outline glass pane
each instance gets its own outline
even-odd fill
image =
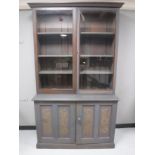
[[[93,74],[89,73],[91,74],[81,74],[80,77],[80,83],[81,89],[111,89],[112,87],[112,75],[100,74]]]
[[[38,32],[72,32],[72,12],[71,10],[65,11],[55,10],[51,11],[53,10],[49,11],[38,11],[37,14],[37,18]]]
[[[73,54],[72,53],[72,31],[73,33],[72,26],[72,12],[71,10],[63,11],[58,10],[60,11],[52,10],[54,11],[38,11],[37,14],[37,20],[38,40],[39,48],[38,53],[39,69],[40,67],[39,73],[40,87],[43,88],[70,89],[72,88],[72,63],[73,65],[72,58]]]
[[[80,62],[80,68],[81,72],[80,72],[81,74],[85,72],[83,71],[91,71],[95,73],[95,72],[100,71],[98,72],[112,73],[112,64],[113,60],[112,58],[100,57],[84,57],[86,58],[81,57]]]
[[[112,56],[113,54],[114,47],[113,44],[113,37],[111,36],[107,37],[109,36],[91,34],[91,31],[90,34],[84,35],[85,34],[81,34],[80,41],[81,39],[81,53],[82,57],[84,55],[100,56],[101,54],[101,56],[108,55]]]
[[[81,25],[80,25],[82,33],[83,32],[114,32],[115,30],[115,13],[102,11],[82,11],[80,15],[81,15]]]
[[[53,71],[58,70],[62,71],[61,70],[63,71],[68,70],[72,71],[72,58],[70,57],[63,57],[65,58],[59,57],[54,57],[44,58],[44,57],[38,60],[40,60],[40,67],[41,71],[45,70],[49,71],[51,70]]]
[[[80,16],[80,89],[112,89],[113,73],[114,49],[115,25],[115,14],[111,12],[99,11],[81,11]]]
[[[65,88],[71,88],[72,86],[72,75],[70,74],[50,74],[52,75],[48,74],[44,74],[46,75],[40,75],[41,88],[56,88],[60,89]]]
[[[72,56],[72,34],[63,34],[63,35],[59,33],[57,34],[53,34],[39,35],[39,50],[40,48],[39,52],[39,56],[46,55],[57,56],[61,57],[59,56]],[[66,36],[63,36],[64,35]]]

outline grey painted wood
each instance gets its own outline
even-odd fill
[[[90,138],[83,137],[83,129],[84,127],[82,126],[86,125],[82,123],[83,121],[84,116],[85,114],[83,112],[83,106],[85,106],[85,103],[78,103],[77,106],[78,110],[77,108],[77,114],[80,119],[81,117],[81,121],[76,124],[77,126],[77,132],[76,130],[77,134],[76,132],[77,138],[77,144],[81,144],[85,143],[89,144],[90,143],[94,143],[95,139],[95,138],[90,137]],[[87,105],[90,106],[94,105],[92,106],[96,106],[93,104],[88,103]]]
[[[56,104],[54,102],[50,103],[45,102],[43,103],[35,104],[36,122],[37,127],[38,143],[75,143],[75,104],[65,103],[60,102]],[[58,134],[59,128],[58,124],[59,120],[58,112],[59,108],[59,106],[63,106],[64,105],[69,107],[69,112],[68,110],[69,116],[68,114],[69,120],[69,133],[68,137],[62,137]],[[42,124],[43,122],[41,114],[41,105],[42,107],[46,106],[50,106],[48,107],[51,108],[52,116],[52,121],[53,133],[52,135],[47,137],[43,136]]]
[[[82,130],[81,125],[82,121],[81,123],[82,115],[81,117],[82,111],[82,109],[81,104],[77,104],[76,109],[77,107],[76,112],[76,143],[77,145],[80,141]],[[80,117],[80,121],[79,119]]]
[[[55,131],[56,124],[54,123],[58,120],[55,118],[55,109],[56,111],[54,104],[48,104],[44,103],[46,104],[37,104],[38,106],[38,114],[40,119],[39,124],[39,129],[40,127],[39,133],[40,137],[39,135],[39,141],[41,141],[41,143],[45,143],[49,142],[47,143],[54,142],[57,137],[56,135],[57,135]],[[53,130],[53,134],[51,136],[45,137],[43,134],[42,124],[44,120],[41,118],[43,117],[41,113],[41,107],[45,107],[43,106],[49,106],[49,107],[51,110],[52,118],[52,122],[53,122],[51,127]]]
[[[84,101],[114,101],[113,103],[117,102],[118,100],[118,98],[114,95],[107,95],[99,94],[101,95],[97,94],[38,94],[32,99],[36,102],[45,101],[59,101],[57,102],[62,101],[81,101],[79,102]]]
[[[75,106],[77,105],[72,105],[74,104],[70,105],[70,127],[69,125],[70,131],[70,137],[72,137],[74,143],[75,143],[76,133],[75,134],[76,130],[76,123],[75,125],[76,122],[75,121],[76,117],[75,119],[76,115],[76,107]]]
[[[112,102],[109,103],[105,102],[88,102],[90,103],[83,102],[77,103],[77,108],[75,108],[75,104],[71,103],[58,103],[50,102],[52,103],[46,102],[43,103],[35,104],[35,112],[36,116],[37,130],[38,144],[43,147],[48,145],[52,148],[54,147],[58,148],[58,146],[55,146],[56,142],[58,144],[68,144],[66,143],[72,144],[76,143],[77,144],[89,144],[93,143],[93,144],[97,143],[100,144],[108,143],[112,144],[114,140],[115,127],[116,115],[117,108],[117,104],[113,104]],[[94,106],[94,122],[93,133],[93,137],[89,138],[86,138],[82,137],[82,127],[83,111],[82,109],[84,105],[87,105]],[[48,106],[52,108],[52,116],[54,124],[53,125],[54,136],[48,137],[43,137],[42,132],[41,124],[43,120],[41,120],[40,107],[41,106]],[[58,106],[62,106],[60,105],[66,105],[70,107],[69,110],[69,123],[70,130],[69,137],[65,138],[61,137],[59,137],[58,133],[59,129],[58,122]],[[100,117],[99,114],[100,106],[105,106],[107,105],[112,107],[111,114],[110,124],[109,128],[110,132],[110,136],[108,137],[99,137],[98,131],[99,127],[99,121]],[[78,117],[82,118],[80,119],[82,120],[78,121]],[[73,146],[76,148],[80,148],[79,146]],[[70,146],[64,146],[67,148]],[[76,142],[75,139],[75,134],[76,136]],[[75,126],[76,126],[76,130],[75,131]],[[82,148],[85,148],[84,145]],[[54,145],[50,145],[50,144],[54,144]],[[76,119],[75,117],[76,115]],[[75,124],[76,121],[76,125]]]
[[[67,104],[69,107],[69,112],[68,110],[69,116],[69,126],[68,127],[69,133],[68,137],[61,137],[60,134],[57,138],[57,141],[54,142],[61,143],[75,143],[75,113],[74,115],[75,109],[75,104]],[[59,131],[59,127],[57,124],[58,129],[57,127],[57,131]],[[61,105],[67,105],[65,104],[58,104]],[[60,117],[58,115],[57,113],[57,117]],[[58,121],[57,122],[58,124]]]
[[[104,149],[113,148],[115,147],[115,144],[114,143],[110,143],[94,144],[85,144],[81,145],[75,144],[60,144],[44,143],[37,143],[36,147],[37,145],[37,148],[47,149],[45,148],[50,149],[50,148],[53,149],[101,149],[106,148]]]
[[[99,127],[99,113],[98,115],[100,108],[99,104],[96,104],[95,107],[95,114],[94,118],[95,116],[94,121],[94,138],[97,138],[98,137],[98,133],[99,129],[98,131]]]
[[[111,105],[111,113],[109,127],[110,131],[109,129],[109,137],[98,137],[98,141],[99,143],[106,142],[104,143],[109,142],[114,142],[115,131],[116,119],[117,108],[117,104],[111,104],[113,103],[109,104],[105,104],[101,103],[100,106],[109,105]]]
[[[53,108],[53,129],[55,137],[56,138],[58,138],[58,119],[57,110],[58,112],[57,105],[56,104],[52,104]]]
[[[112,107],[111,121],[110,125],[111,125],[110,129],[111,127],[110,133],[111,137],[110,135],[110,141],[114,141],[115,131],[116,122],[116,118],[117,114],[116,116],[117,112],[117,104],[113,104]]]
[[[40,141],[41,139],[41,130],[40,121],[41,123],[40,116],[40,111],[39,104],[35,104],[35,115],[36,127],[37,135],[37,139],[38,143],[42,141]]]
[[[94,105],[94,112],[95,116],[94,123],[93,131],[94,135],[92,137],[88,138],[83,137],[82,133],[82,129],[83,127],[81,123],[77,123],[76,126],[77,124],[77,129],[76,133],[77,139],[77,144],[81,144],[98,143],[112,143],[114,139],[115,124],[116,118],[116,112],[117,104],[113,104],[112,102],[107,104],[108,103],[99,103],[97,102],[93,104],[91,104],[83,102],[84,103],[78,103],[77,108],[77,116],[81,118],[82,120],[83,118],[83,109],[82,111],[83,106],[88,105]],[[109,136],[107,137],[108,136],[102,137],[100,137],[98,133],[99,125],[99,120],[101,119],[100,114],[100,106],[107,106],[105,105],[111,106],[111,113],[109,127],[108,126],[109,130]]]

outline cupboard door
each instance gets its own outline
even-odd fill
[[[75,65],[76,57],[75,48],[76,44],[75,39],[75,31],[76,33],[75,26],[75,10],[71,8],[61,9],[56,9],[52,8],[49,10],[44,10],[44,9],[36,11],[36,23],[35,27],[37,43],[36,50],[36,54],[37,68],[36,68],[38,84],[38,88],[40,93],[44,93],[63,92],[67,91],[68,92],[72,92],[76,87],[76,82],[74,81],[76,76],[76,63]]]
[[[77,143],[104,143],[104,142],[108,143],[113,141],[114,132],[115,124],[116,108],[116,104],[105,104],[99,103],[93,104],[85,103],[83,104],[78,104],[77,107]]]
[[[111,91],[113,88],[114,67],[115,47],[115,23],[116,13],[113,11],[101,9],[87,8],[89,9],[80,9],[79,18],[80,18],[80,22],[79,27],[80,25],[80,38],[79,36],[80,43],[80,47],[79,52],[80,50],[79,71],[79,87],[81,91]]]
[[[39,115],[36,117],[37,121],[38,138],[39,142],[46,143],[74,143],[75,141],[75,105],[73,104],[63,104],[55,103],[57,104],[51,103],[53,104],[36,104],[36,115]]]

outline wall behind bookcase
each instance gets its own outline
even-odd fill
[[[134,37],[135,33],[134,29],[135,23],[135,15],[134,11],[125,11],[121,10],[120,13],[119,27],[119,31],[118,42],[119,40],[118,49],[119,50],[118,57],[117,71],[116,88],[116,94],[120,100],[118,106],[117,123],[135,123],[134,110],[135,100],[134,87],[135,87],[134,82],[134,46],[135,41]],[[35,125],[34,112],[34,105],[32,101],[33,96],[36,94],[35,79],[34,56],[33,38],[32,19],[32,11],[20,11],[19,26],[19,35],[20,39],[19,44],[19,60],[20,82],[19,80],[20,88],[19,99],[20,121],[20,125]]]

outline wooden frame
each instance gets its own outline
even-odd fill
[[[114,52],[114,57],[112,70],[113,74],[112,89],[107,90],[101,89],[103,90],[94,89],[96,90],[88,90],[90,89],[83,90],[79,88],[79,77],[80,53],[80,11],[88,11],[92,12],[99,11],[103,11],[113,12],[116,14],[116,18],[117,18],[118,18],[118,13],[117,8],[111,9],[113,8],[102,8],[100,7],[96,8],[86,7],[82,7],[78,9],[73,7],[68,8],[64,7],[58,8],[60,7],[54,8],[56,7],[50,8],[48,8],[44,7],[46,8],[37,8],[33,9],[34,29],[34,36],[35,52],[36,80],[36,84],[37,92],[40,93],[77,93],[75,92],[82,93],[91,93],[91,94],[95,93],[99,93],[110,94],[114,93],[115,87],[116,68],[117,42],[116,43],[117,37],[117,30],[116,28],[115,34],[115,35],[113,43],[115,47]],[[38,49],[37,32],[36,28],[37,24],[36,15],[36,11],[57,11],[55,10],[66,11],[71,10],[73,14],[73,18],[72,25],[73,23],[72,44],[73,49],[72,54],[73,65],[72,72],[73,70],[72,77],[72,89],[62,89],[50,88],[52,89],[46,88],[40,88],[39,76],[38,78],[40,68],[38,64]],[[116,19],[115,18],[115,24],[117,25],[118,20]]]
[[[36,125],[37,129],[38,141],[40,143],[61,143],[59,144],[68,143],[75,143],[75,114],[74,116],[75,110],[75,104],[71,104],[71,102],[50,102],[52,103],[46,102],[41,102],[37,104],[35,104],[35,116],[37,124]],[[67,106],[69,107],[68,116],[70,118],[68,123],[69,127],[68,126],[69,133],[68,137],[61,137],[58,132],[60,128],[59,127],[59,118],[58,113],[60,105],[61,106]],[[51,136],[44,136],[43,133],[42,123],[44,122],[43,118],[43,114],[41,112],[42,107],[46,107],[47,105],[48,109],[51,113],[52,117],[51,116],[52,120],[53,121],[49,120],[54,123],[50,126],[53,128],[52,131],[53,132]]]
[[[112,143],[114,140],[114,136],[115,128],[114,123],[115,125],[116,120],[117,104],[113,102],[94,102],[91,101],[87,102],[81,102],[78,104],[77,105],[77,117],[83,117],[82,114],[83,116],[82,106],[90,106],[88,105],[94,106],[94,121],[95,125],[93,127],[93,133],[92,138],[87,138],[83,137],[82,132],[82,127],[81,123],[77,123],[76,129],[77,139],[77,144],[89,144],[94,143],[92,144],[99,143]],[[101,137],[99,135],[99,131],[98,126],[99,128],[99,121],[97,121],[104,118],[99,118],[100,116],[99,109],[100,111],[101,106],[107,106],[111,108],[110,120],[109,121],[109,136]]]
[[[95,93],[100,94],[113,94],[115,90],[116,73],[116,69],[117,59],[116,60],[117,52],[117,39],[118,31],[117,33],[118,29],[117,27],[118,23],[118,9],[116,8],[105,8],[101,7],[93,8],[89,6],[90,7],[80,7],[78,10],[78,28],[79,26],[78,31],[78,51],[77,49],[78,53],[78,59],[77,57],[78,63],[77,62],[78,68],[77,72],[78,76],[78,79],[77,77],[78,83],[77,92],[83,94],[81,93],[97,94]],[[80,62],[79,64],[80,58],[80,11],[86,11],[93,12],[100,11],[107,12],[105,11],[111,12],[116,14],[115,21],[115,36],[114,41],[113,43],[115,47],[114,48],[114,58],[112,67],[113,73],[112,89],[106,90],[97,90],[99,89],[91,90],[92,89],[83,90],[79,88],[79,78],[80,72],[79,68]]]
[[[110,2],[96,2],[92,3],[88,2],[84,2],[76,3],[78,2],[74,2],[70,3],[28,3],[28,5],[32,8],[47,7],[98,7],[113,8],[118,8],[123,7],[121,6],[125,3]]]
[[[36,88],[38,93],[65,93],[63,92],[70,93],[74,93],[76,92],[77,82],[76,83],[77,75],[77,57],[77,52],[76,31],[77,28],[76,23],[76,9],[74,8],[38,8],[34,9],[33,10],[33,17],[34,23],[33,21],[34,37],[34,41],[35,57],[35,61],[36,79]],[[40,68],[38,62],[38,50],[39,52],[38,45],[37,29],[37,25],[36,12],[39,11],[58,11],[56,10],[65,11],[72,11],[72,19],[73,17],[72,23],[73,27],[72,40],[72,45],[73,49],[72,54],[73,66],[72,71],[73,69],[72,78],[72,89],[60,89],[50,88],[52,89],[44,88],[40,88],[39,76],[39,72]]]

